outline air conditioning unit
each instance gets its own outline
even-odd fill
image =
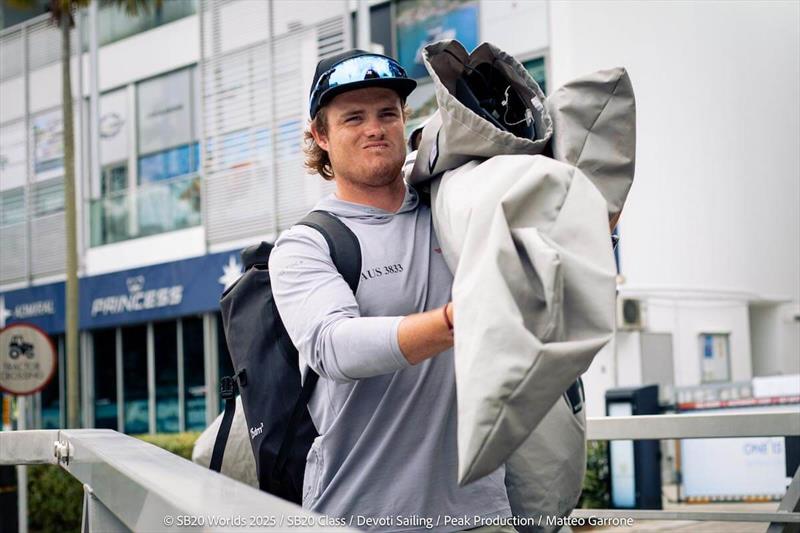
[[[645,304],[643,300],[628,297],[618,296],[617,301],[617,330],[641,330],[645,328]]]

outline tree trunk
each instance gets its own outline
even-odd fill
[[[79,410],[79,396],[78,299],[76,210],[75,191],[75,155],[71,74],[70,12],[65,9],[61,14],[60,24],[62,43],[62,103],[63,125],[64,181],[66,242],[66,360],[67,382],[67,427],[72,428],[80,427]]]

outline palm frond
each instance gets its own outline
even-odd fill
[[[99,0],[101,5],[112,5],[125,11],[128,16],[135,16],[141,13],[148,13],[160,9],[163,4],[163,0]]]

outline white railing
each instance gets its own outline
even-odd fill
[[[141,440],[109,430],[83,429],[79,430],[44,430],[0,432],[0,465],[54,464],[60,466],[84,484],[83,532],[112,532],[188,530],[217,531],[246,530],[250,531],[275,530],[353,531],[330,526],[327,518],[214,472]]]
[[[0,465],[54,464],[60,466],[84,484],[83,531],[157,531],[173,529],[196,529],[205,531],[254,530],[298,530],[347,531],[341,528],[331,527],[326,518],[216,473],[143,441],[109,430],[84,429],[80,430],[45,430],[0,432]],[[800,413],[782,412],[750,414],[655,415],[649,416],[590,418],[587,422],[587,439],[604,440],[800,436]],[[800,470],[799,468],[776,512],[591,509],[576,509],[569,518],[580,520],[592,518],[647,520],[681,520],[759,522],[770,524],[767,532],[796,531],[800,523]]]
[[[652,440],[661,439],[800,436],[800,412],[775,412],[774,413],[716,414],[644,415],[639,416],[591,418],[587,420],[587,440]],[[800,468],[798,468],[783,499],[776,512],[730,511],[641,510],[621,509],[577,509],[569,516],[575,520],[601,519],[668,520],[724,521],[739,522],[756,522],[769,523],[768,533],[800,531]]]

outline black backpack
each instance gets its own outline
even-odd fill
[[[288,335],[275,306],[268,268],[268,258],[273,245],[263,242],[246,249],[241,253],[245,272],[221,297],[221,309],[225,335],[235,374],[221,379],[221,395],[225,402],[225,410],[213,450],[210,468],[219,472],[235,409],[236,392],[240,392],[255,458],[260,489],[301,505],[306,457],[313,441],[319,435],[306,408],[319,376],[310,369],[302,386],[300,376],[297,351]],[[338,219],[326,211],[312,211],[297,224],[313,227],[322,234],[329,247],[332,261],[355,294],[361,270],[361,252],[357,237]]]

